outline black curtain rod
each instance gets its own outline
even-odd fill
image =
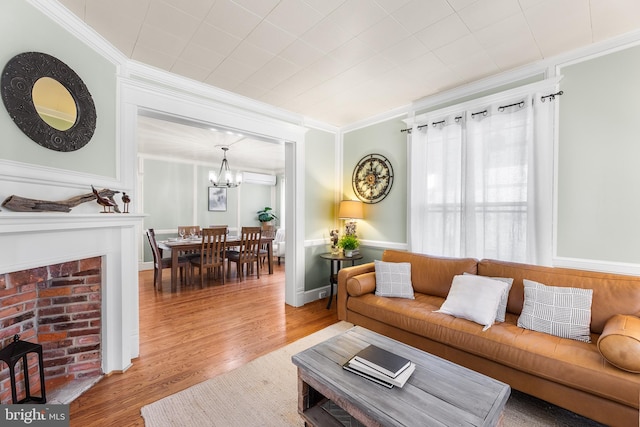
[[[563,95],[563,91],[561,89],[559,92],[552,94],[551,94],[544,96],[541,97],[541,101],[544,102],[548,97],[550,100],[554,100],[556,96],[560,96]]]
[[[399,131],[404,132],[409,132],[407,133],[411,134],[412,128],[405,128],[407,129],[402,129]]]
[[[480,115],[481,114],[485,116],[486,116],[488,112],[489,111],[485,109],[485,110],[478,112],[470,114],[472,115],[470,116],[475,117],[476,115]]]
[[[503,111],[507,108],[515,106],[520,106],[518,107],[523,108],[525,103],[524,100],[517,103],[509,104],[510,105],[500,106],[498,109],[498,111],[502,112]]]

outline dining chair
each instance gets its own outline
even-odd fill
[[[162,284],[162,270],[166,268],[171,268],[171,264],[172,260],[169,258],[163,258],[156,239],[154,229],[150,227],[146,232],[152,252],[154,263],[154,289],[160,289]],[[184,282],[187,274],[186,268],[189,264],[189,261],[187,257],[182,256],[178,258],[178,265],[180,269],[180,273],[181,281]]]
[[[248,276],[253,269],[254,262],[256,269],[258,279],[260,277],[259,258],[261,231],[261,227],[242,227],[241,232],[240,239],[238,243],[238,250],[227,251],[227,277],[229,277],[231,268],[231,262],[236,263],[237,276],[241,281],[244,277],[243,270],[246,268]]]
[[[269,238],[273,239],[275,238],[276,230],[274,225],[263,224],[261,227],[261,237]],[[260,264],[261,268],[264,267],[265,262],[267,259],[268,254],[268,250],[267,246],[272,243],[262,243],[259,253],[260,260]]]
[[[225,249],[227,232],[227,226],[223,227],[214,227],[202,229],[202,240],[199,258],[190,258],[191,268],[198,266],[199,271],[201,288],[204,286],[204,268],[207,272],[208,277],[213,269],[214,271],[214,278],[216,270],[219,274],[224,285],[225,281],[225,263],[226,253]]]

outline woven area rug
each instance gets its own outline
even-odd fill
[[[350,328],[352,324],[340,322],[259,358],[243,366],[145,406],[140,410],[147,427],[257,426],[266,427],[303,426],[297,411],[297,371],[291,360],[291,356]],[[540,400],[512,390],[512,394],[506,405],[504,427],[572,426],[589,427],[601,425]],[[343,419],[343,423],[349,427],[349,419]]]

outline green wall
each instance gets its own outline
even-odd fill
[[[305,214],[305,241],[316,241],[328,239],[330,231],[334,226],[335,210],[335,178],[338,172],[338,166],[335,161],[336,157],[336,146],[335,137],[333,133],[315,129],[310,129],[305,136],[305,186],[306,190],[304,194]],[[329,269],[328,262],[319,258],[319,254],[327,252],[329,248],[327,244],[322,243],[309,246],[305,248],[305,290],[311,290],[328,285]]]
[[[14,56],[20,53],[31,51],[46,53],[55,57],[70,66],[82,79],[91,93],[96,107],[97,121],[95,133],[89,143],[82,148],[73,152],[57,152],[40,146],[25,135],[13,122],[4,108],[0,116],[0,130],[2,134],[2,144],[0,144],[0,158],[8,160],[102,176],[110,178],[117,178],[116,115],[117,90],[116,79],[116,66],[53,22],[23,0],[3,0],[0,16],[0,59],[2,67]]]
[[[634,47],[561,68],[561,88],[564,92],[559,101],[560,113],[558,180],[557,255],[562,257],[633,263],[640,262],[640,228],[637,223],[640,216],[640,168],[637,163],[640,158],[640,144],[638,140],[638,118],[640,114],[640,47]]]
[[[389,160],[393,168],[394,174],[393,185],[387,197],[376,204],[364,204],[364,219],[358,221],[358,234],[361,239],[406,244],[407,231],[407,134],[400,131],[407,127],[401,118],[396,118],[344,134],[343,159],[343,181],[342,185],[343,199],[356,199],[352,186],[352,173],[359,160],[366,155],[374,153],[383,155]],[[345,226],[341,220],[341,234]]]
[[[143,191],[143,211],[147,216],[144,220],[144,228],[155,228],[158,239],[177,236],[177,226],[182,225],[197,225],[204,227],[215,225],[226,225],[230,228],[237,228],[238,232],[242,226],[260,226],[256,212],[270,204],[272,194],[277,187],[245,183],[236,188],[227,189],[227,211],[208,211],[208,172],[211,168],[207,166],[147,158],[143,158],[143,171],[140,175]],[[144,249],[144,261],[151,261],[152,257],[149,246],[145,240]]]

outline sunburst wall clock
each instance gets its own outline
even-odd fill
[[[388,194],[392,187],[394,176],[392,166],[390,162],[385,156],[378,154],[368,154],[361,159],[355,166],[352,177],[352,183],[353,189],[357,197],[365,203],[373,204],[382,201]]]

